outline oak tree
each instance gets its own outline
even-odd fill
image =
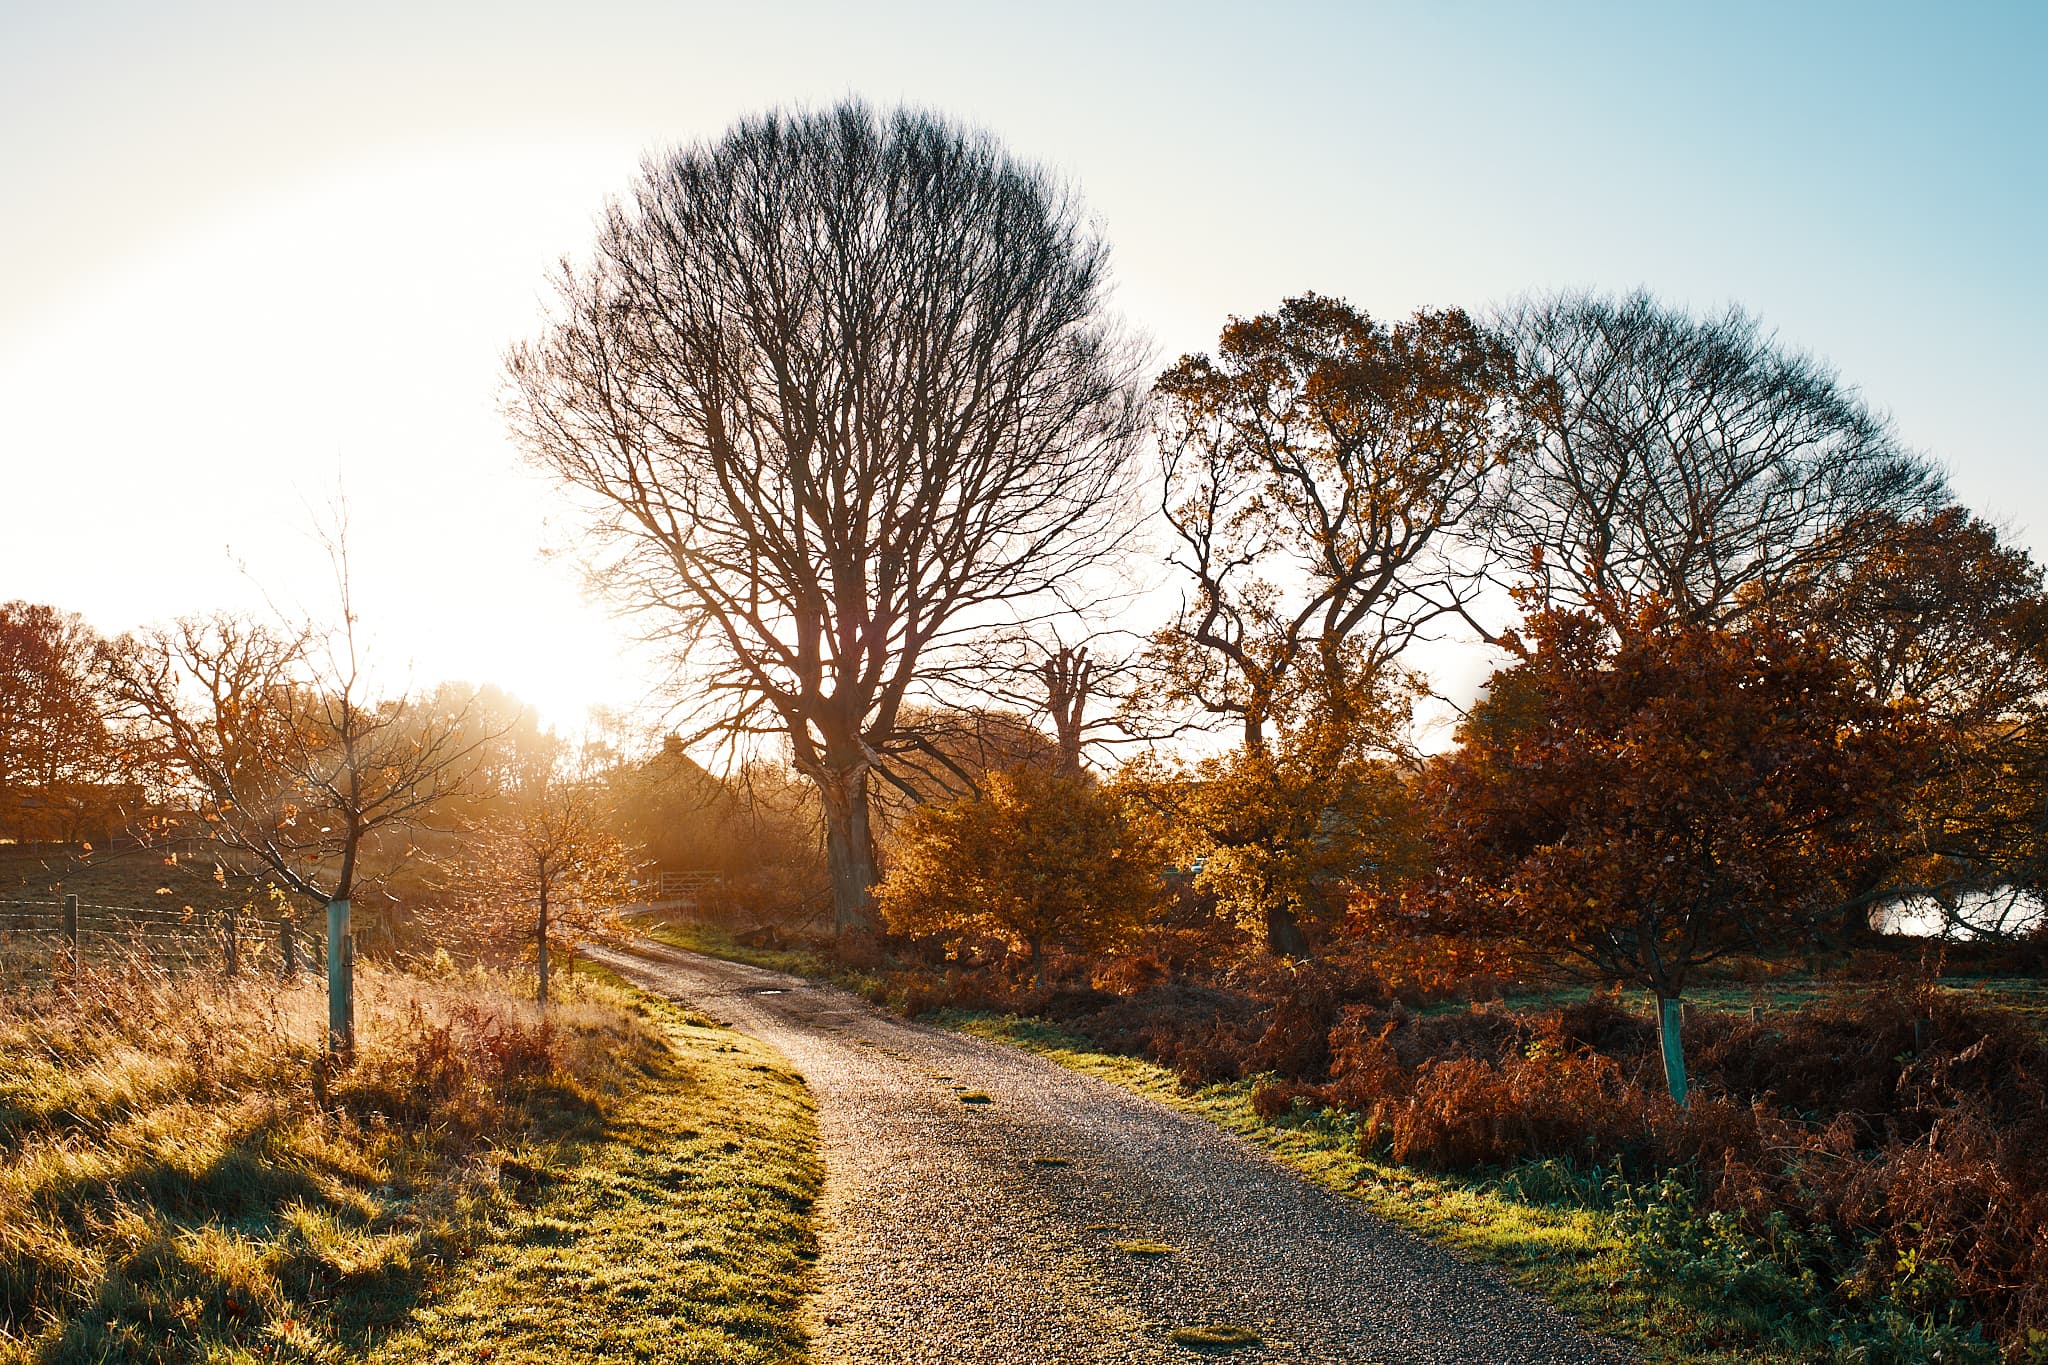
[[[1159,379],[1163,511],[1191,590],[1177,618],[1156,637],[1156,652],[1170,691],[1199,709],[1240,726],[1245,745],[1256,748],[1315,694],[1321,707],[1382,691],[1400,656],[1435,623],[1459,609],[1472,580],[1459,540],[1524,443],[1512,357],[1504,345],[1460,310],[1426,311],[1390,326],[1339,300],[1310,294],[1288,300],[1274,313],[1229,322],[1214,355],[1188,355]]]
[[[74,840],[93,835],[112,822],[120,799],[139,797],[137,757],[120,732],[108,674],[105,642],[78,616],[46,605],[15,601],[0,604],[0,835],[19,840]]]
[[[1094,782],[1029,766],[991,775],[979,796],[923,805],[910,812],[892,844],[890,870],[877,895],[890,929],[900,933],[948,937],[995,936],[1024,951],[1035,985],[1043,986],[1047,949],[1086,953],[1108,949],[1131,928],[1160,887],[1158,857],[1124,818],[1118,801]]]
[[[1125,473],[1142,425],[1135,354],[1106,310],[1107,251],[1067,189],[988,139],[914,110],[887,114],[850,102],[825,111],[765,114],[716,139],[649,160],[628,198],[609,206],[588,265],[564,268],[551,325],[509,356],[510,420],[529,456],[573,492],[588,517],[595,576],[685,658],[699,735],[772,739],[820,792],[840,933],[871,933],[876,868],[869,796],[877,767],[913,740],[905,707],[941,704],[966,640],[992,622],[1015,619],[1084,577],[1126,525]]]

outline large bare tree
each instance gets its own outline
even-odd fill
[[[647,163],[630,196],[609,206],[588,264],[562,269],[558,306],[544,335],[509,354],[509,418],[530,457],[572,489],[588,514],[593,573],[624,606],[639,609],[686,659],[701,735],[777,735],[822,796],[840,933],[873,931],[875,867],[869,805],[871,774],[905,743],[904,706],[934,688],[974,630],[1025,613],[1086,574],[1126,518],[1125,473],[1142,424],[1136,353],[1105,312],[1107,251],[1066,189],[989,140],[917,111],[883,114],[851,102],[823,112],[772,113]]]
[[[1620,631],[1651,598],[1663,600],[1685,620],[1713,624],[1780,595],[1796,578],[1858,555],[1884,519],[1932,511],[1945,499],[1941,474],[1915,453],[1823,363],[1777,345],[1754,318],[1736,308],[1712,317],[1669,308],[1641,292],[1620,298],[1572,294],[1535,299],[1506,310],[1498,325],[1515,340],[1518,364],[1536,396],[1530,407],[1542,434],[1532,457],[1520,462],[1488,512],[1497,568],[1517,586],[1532,583],[1546,604],[1588,609]]]

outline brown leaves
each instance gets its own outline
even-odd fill
[[[1554,956],[1575,957],[1672,993],[1690,966],[1737,945],[1810,933],[1814,916],[1845,898],[1837,877],[1924,737],[1914,717],[1863,698],[1844,666],[1812,642],[1767,623],[1723,631],[1675,622],[1652,610],[1620,641],[1586,614],[1541,611],[1529,624],[1534,647],[1524,661],[1499,674],[1462,731],[1463,748],[1437,763],[1431,776],[1434,833],[1451,897],[1470,923],[1516,936]]]

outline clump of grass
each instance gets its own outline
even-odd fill
[[[1159,1258],[1177,1253],[1178,1247],[1152,1240],[1139,1239],[1114,1242],[1115,1249],[1131,1255],[1146,1258]]]
[[[971,1091],[960,1095],[961,1102],[970,1105],[991,1105],[995,1102],[987,1093],[979,1091]]]
[[[1168,1333],[1169,1339],[1178,1344],[1199,1349],[1221,1349],[1230,1350],[1263,1344],[1260,1336],[1249,1329],[1229,1324],[1215,1323],[1200,1326],[1177,1328]]]

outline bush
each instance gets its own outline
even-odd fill
[[[1127,826],[1118,803],[1088,780],[1023,767],[990,775],[982,796],[918,806],[905,821],[876,898],[892,933],[933,937],[954,944],[992,935],[1027,957],[1035,985],[1044,983],[1048,951],[1099,952],[1121,940],[1158,889],[1157,860],[1146,843]]]

